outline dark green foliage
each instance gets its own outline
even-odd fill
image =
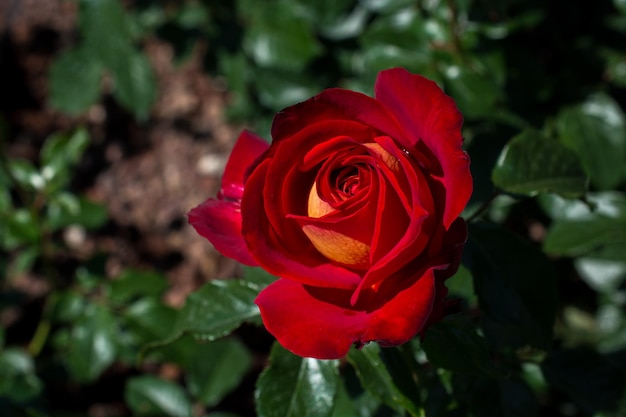
[[[626,92],[626,1],[604,0],[585,6],[563,1],[266,0],[152,2],[144,0],[77,0],[76,34],[60,41],[47,75],[46,103],[72,127],[40,140],[40,153],[28,156],[10,151],[13,138],[32,139],[33,132],[10,132],[15,119],[10,105],[23,106],[29,99],[0,93],[0,416],[56,417],[79,415],[54,400],[59,389],[82,394],[114,379],[123,416],[234,417],[232,404],[246,403],[261,417],[540,417],[620,417],[626,415]],[[177,65],[195,56],[209,76],[227,89],[229,120],[250,126],[268,140],[272,116],[281,109],[336,86],[372,94],[377,71],[400,66],[435,80],[454,99],[465,118],[463,133],[472,164],[474,192],[464,216],[469,222],[469,236],[460,270],[446,282],[455,312],[401,347],[386,349],[373,342],[350,352],[344,361],[326,361],[296,357],[275,343],[271,350],[253,299],[274,277],[252,267],[232,279],[207,281],[177,309],[163,302],[170,283],[156,268],[124,269],[112,279],[105,277],[102,258],[84,259],[63,238],[69,231],[96,235],[110,224],[106,207],[90,199],[75,183],[89,163],[84,152],[101,152],[101,134],[116,126],[94,127],[89,110],[114,100],[137,121],[151,122],[151,109],[161,90],[147,45],[156,41],[170,45]],[[12,284],[23,276],[45,280],[46,290],[33,301]],[[10,324],[14,316],[26,317],[27,335]],[[2,47],[2,76],[11,57]],[[83,407],[95,416],[102,409]],[[17,81],[8,77],[3,87]]]
[[[334,403],[340,381],[337,369],[337,361],[318,360],[311,358],[302,358],[287,351],[276,343],[272,349],[269,359],[270,364],[259,377],[255,394],[258,417],[294,417],[299,416],[322,417],[330,416],[334,407]]]

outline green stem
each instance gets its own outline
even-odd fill
[[[46,342],[50,332],[51,324],[49,320],[44,317],[39,323],[37,327],[34,335],[31,341],[28,346],[28,350],[30,354],[34,357],[38,356]]]
[[[493,194],[474,211],[466,220],[467,223],[471,222],[475,220],[479,217],[488,209],[491,204],[501,193],[498,189]]]
[[[27,348],[28,352],[34,357],[38,356],[45,345],[51,330],[51,322],[49,317],[53,302],[55,298],[54,293],[48,295],[45,302],[42,312],[42,317]]]

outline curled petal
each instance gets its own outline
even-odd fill
[[[277,114],[273,120],[271,133],[274,141],[281,141],[292,136],[298,132],[305,126],[311,126],[320,122],[329,121],[344,121],[357,122],[370,127],[393,137],[398,137],[405,134],[397,122],[382,104],[373,98],[361,93],[339,88],[330,88],[310,99],[287,108]]]
[[[469,158],[462,148],[462,137],[461,132],[462,116],[452,98],[446,95],[433,81],[399,68],[379,72],[375,87],[375,96],[397,120],[405,133],[395,138],[400,141],[404,138],[408,138],[409,142],[404,144],[409,147],[417,147],[421,141],[442,165],[440,171],[433,174],[439,177],[445,187],[445,211],[443,215],[443,224],[447,229],[463,210],[472,193],[472,180],[469,169]]]
[[[292,352],[301,356],[323,359],[334,359],[344,357],[352,345],[359,346],[374,340],[384,346],[394,346],[406,342],[419,332],[427,321],[432,309],[435,292],[434,272],[430,268],[420,278],[404,281],[403,285],[397,285],[393,288],[381,287],[378,292],[365,294],[356,306],[350,306],[350,291],[309,287],[290,280],[280,279],[263,290],[256,299],[264,323],[269,332],[273,334],[282,345]]]
[[[243,193],[245,179],[247,171],[262,154],[269,148],[269,144],[259,136],[250,131],[244,130],[240,135],[232,151],[226,166],[222,180],[222,186],[220,192],[220,197],[232,200],[241,200]]]
[[[271,205],[278,203],[267,198],[257,190],[265,189],[266,195],[272,195],[264,184],[273,181],[267,177],[270,160],[265,160],[257,167],[247,180],[242,205],[244,212],[242,230],[244,237],[253,256],[265,270],[274,275],[313,285],[324,287],[347,288],[355,288],[360,279],[360,275],[355,272],[340,266],[332,264],[315,249],[298,224],[296,220],[285,217],[276,221],[280,223],[291,223],[292,227],[283,226],[281,230],[277,231],[268,217],[268,210],[278,210]],[[304,190],[307,195],[309,190]]]
[[[188,217],[189,222],[199,234],[209,240],[219,252],[225,256],[232,258],[244,264],[251,266],[258,266],[257,262],[250,254],[247,248],[241,232],[242,219],[240,208],[240,204],[237,202],[209,199],[189,212]]]

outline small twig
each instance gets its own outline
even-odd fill
[[[466,220],[468,223],[473,221],[479,217],[488,209],[491,204],[501,193],[499,190],[496,190],[491,196],[476,209]]]
[[[42,310],[42,317],[39,322],[32,338],[27,348],[28,352],[34,357],[38,356],[45,345],[51,329],[51,323],[49,317],[50,312],[52,308],[51,304],[54,298],[48,295]]]

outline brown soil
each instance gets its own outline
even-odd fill
[[[236,263],[223,258],[187,224],[186,213],[193,207],[216,193],[225,161],[240,129],[226,123],[223,112],[228,96],[219,80],[210,79],[201,67],[203,49],[200,44],[191,58],[178,67],[173,64],[173,51],[169,45],[156,39],[149,40],[145,47],[157,76],[159,96],[148,121],[139,124],[107,94],[82,117],[68,117],[47,106],[48,70],[55,57],[75,41],[76,2],[57,0],[0,0],[0,33],[2,33],[0,107],[9,124],[9,155],[36,159],[40,146],[47,136],[56,131],[67,131],[81,125],[88,126],[92,142],[78,170],[75,188],[92,199],[106,205],[112,221],[105,231],[90,235],[71,229],[65,232],[65,241],[82,259],[100,250],[108,254],[107,273],[112,277],[127,267],[158,269],[167,275],[172,284],[166,298],[170,304],[180,306],[187,294],[207,279],[229,277],[236,273]]]
[[[48,71],[58,54],[76,42],[77,2],[62,0],[0,0],[0,116],[6,124],[8,157],[23,157],[36,162],[42,144],[50,134],[85,126],[91,134],[91,143],[76,171],[71,190],[106,205],[110,219],[105,227],[95,232],[87,232],[79,227],[68,227],[62,235],[74,265],[98,253],[106,254],[106,275],[112,279],[124,268],[155,269],[166,275],[171,283],[164,300],[172,306],[181,306],[188,294],[209,279],[233,277],[239,273],[239,264],[220,255],[188,225],[186,216],[189,210],[217,192],[226,159],[241,129],[225,122],[224,111],[228,97],[221,80],[210,78],[202,68],[203,47],[200,42],[191,58],[179,66],[174,66],[172,47],[157,39],[150,39],[144,46],[157,76],[159,95],[147,122],[138,122],[107,93],[105,81],[102,99],[82,116],[72,117],[57,112],[48,105]],[[13,278],[10,285],[31,300],[22,308],[3,311],[0,320],[1,325],[26,328],[23,343],[27,343],[37,322],[49,286],[43,277],[28,273]],[[126,416],[129,411],[123,406],[122,387],[128,369],[111,369],[96,385],[75,393],[61,392],[59,399],[81,397],[85,401],[104,384],[118,395],[103,403],[88,403],[84,411],[90,416]],[[252,393],[255,375],[249,375],[240,390],[225,399],[226,409],[236,411],[242,415],[253,415]],[[246,326],[238,333],[254,351],[260,339],[265,350],[269,339],[262,329]],[[155,371],[161,374],[178,376],[181,370],[166,364]],[[257,360],[259,370],[264,359],[262,354]]]

